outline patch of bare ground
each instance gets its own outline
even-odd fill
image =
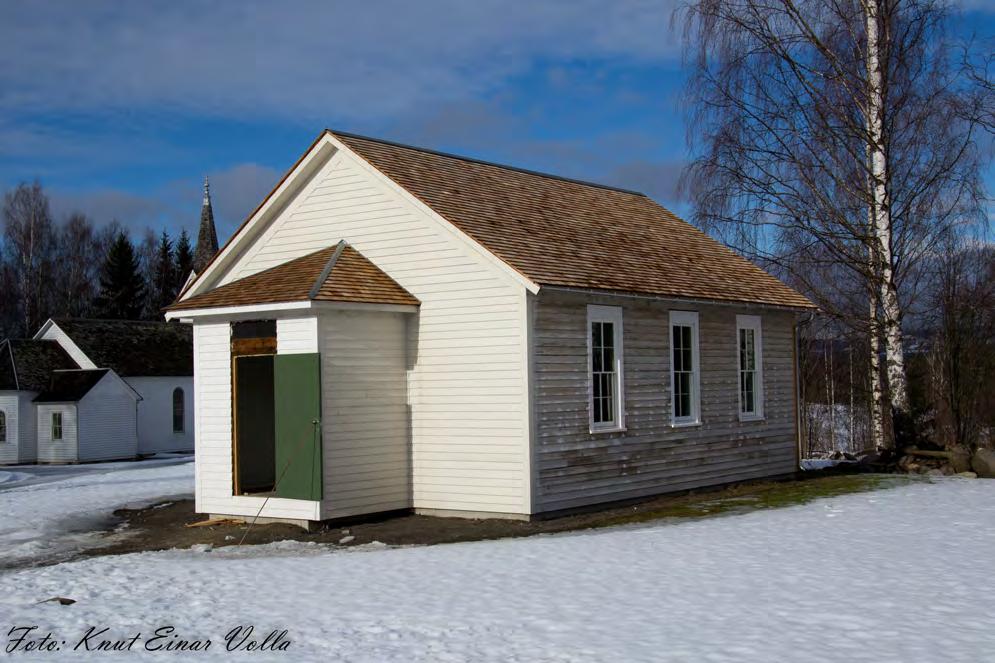
[[[710,489],[661,496],[635,503],[529,522],[499,519],[472,519],[401,515],[345,523],[327,524],[311,532],[290,524],[255,524],[227,521],[198,525],[207,520],[207,515],[195,513],[192,499],[162,503],[147,508],[118,510],[114,514],[122,521],[113,532],[108,532],[108,545],[85,552],[84,556],[116,554],[190,547],[199,544],[221,547],[238,544],[254,545],[289,540],[349,546],[378,542],[389,545],[427,545],[557,533],[602,527],[663,522],[746,513],[754,510],[790,506],[825,497],[897,486],[914,480],[908,477],[873,474],[805,473],[799,478],[780,481],[757,481]]]

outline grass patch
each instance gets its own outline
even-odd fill
[[[749,484],[722,490],[720,498],[708,493],[687,495],[659,508],[641,510],[635,513],[620,515],[603,520],[597,526],[607,526],[673,519],[690,519],[747,513],[758,510],[778,508],[803,504],[822,498],[896,487],[923,480],[924,478],[904,475],[864,474],[833,475],[807,479]]]

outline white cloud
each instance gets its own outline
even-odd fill
[[[0,61],[7,63],[0,71],[0,112],[61,111],[85,112],[138,108],[242,118],[275,117],[310,123],[385,117],[431,103],[474,98],[495,88],[538,58],[566,59],[604,57],[650,61],[676,57],[679,38],[668,30],[672,0],[634,0],[608,3],[598,0],[507,2],[495,0],[413,2],[402,0],[357,3],[333,2],[121,3],[109,2],[6,2],[0,5]]]
[[[77,192],[55,189],[49,191],[52,212],[58,218],[77,211],[85,213],[99,226],[117,220],[137,237],[147,227],[164,228],[175,234],[183,227],[195,238],[200,216],[202,197],[202,182],[195,178],[171,181],[143,195],[114,189],[100,189]],[[244,163],[207,174],[211,182],[212,201],[219,238],[223,242],[265,196],[279,180],[281,173],[273,169],[253,163]]]

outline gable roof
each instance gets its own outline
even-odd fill
[[[52,372],[49,386],[33,400],[37,403],[52,402],[73,402],[81,400],[110,370],[105,368],[101,369],[60,370]]]
[[[52,370],[80,368],[56,341],[27,339],[8,339],[0,343],[0,390],[20,390],[40,392],[48,387]]]
[[[530,171],[341,132],[330,132],[350,149],[530,280],[545,285],[677,297],[751,302],[782,306],[810,308],[814,305],[801,294],[640,193]]]
[[[336,245],[315,252],[178,302],[169,307],[169,311],[303,301],[325,301],[379,304],[418,305],[420,301],[343,240]]]
[[[69,319],[58,318],[52,320],[98,368],[112,368],[119,376],[193,376],[192,330],[189,325],[166,322],[121,320]]]

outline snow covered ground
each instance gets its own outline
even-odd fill
[[[335,550],[295,543],[204,551],[175,551],[97,558],[1,575],[0,612],[7,627],[39,625],[39,636],[51,631],[60,652],[24,655],[25,660],[100,660],[111,657],[68,652],[92,626],[110,629],[88,643],[136,637],[130,652],[162,660],[361,661],[981,661],[995,658],[995,597],[990,580],[995,537],[995,481],[946,479],[820,500],[805,505],[674,524],[619,528],[522,539],[395,549]],[[288,651],[227,653],[223,635],[238,625],[253,625],[257,640],[273,629],[287,630]],[[156,628],[171,626],[186,640],[212,641],[207,651],[150,655],[143,649]],[[76,599],[76,604],[37,603],[56,595]]]
[[[116,508],[147,503],[173,496],[191,497],[193,493],[193,464],[190,455],[133,462],[121,462],[55,466],[49,465],[17,466],[0,471],[0,569],[63,558],[77,550],[97,544],[97,537],[91,532],[105,526]]]

